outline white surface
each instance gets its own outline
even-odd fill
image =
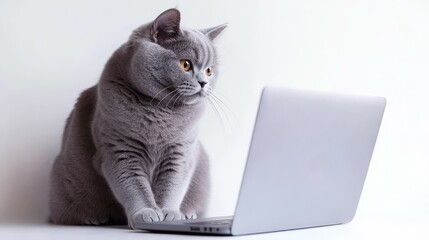
[[[373,240],[387,239],[392,240],[400,239],[425,240],[429,239],[429,218],[417,220],[415,219],[411,220],[385,219],[357,219],[349,224],[325,227],[298,230],[233,237],[218,237],[218,239],[246,239],[251,240],[256,239],[285,240],[312,240],[316,239],[321,240],[345,240],[343,239],[352,240],[358,239]],[[217,238],[212,236],[184,235],[176,235],[152,233],[141,231],[133,231],[125,228],[125,226],[109,227],[90,227],[68,226],[30,225],[26,226],[0,226],[0,239],[13,240],[31,239],[33,240],[68,239],[72,240],[81,239],[104,240],[113,239],[118,240],[139,239],[212,239]]]
[[[271,1],[163,1],[107,1],[1,0],[0,6],[0,222],[21,221],[44,221],[46,214],[47,176],[53,159],[58,152],[64,122],[80,92],[96,82],[108,57],[124,41],[135,27],[151,20],[165,9],[178,5],[182,13],[183,25],[190,27],[207,27],[229,21],[229,26],[219,41],[222,70],[218,89],[227,99],[233,115],[226,109],[232,128],[225,119],[225,130],[212,111],[208,111],[202,123],[201,136],[212,158],[213,189],[210,210],[210,215],[228,215],[233,213],[261,86],[267,83],[278,84],[294,87],[387,96],[388,104],[358,211],[361,216],[388,218],[393,215],[412,220],[405,222],[405,229],[400,228],[402,224],[379,223],[373,225],[369,223],[346,226],[345,231],[351,239],[387,235],[413,236],[414,219],[429,216],[429,70],[429,2],[425,0],[372,0],[350,1],[337,0]],[[17,231],[17,234],[49,235],[46,229],[35,227],[31,232]],[[319,230],[336,239],[336,230]],[[54,236],[60,236],[60,228],[56,228]],[[416,231],[423,225],[416,220]],[[305,233],[293,232],[287,234],[298,235]],[[383,231],[372,231],[379,226]]]

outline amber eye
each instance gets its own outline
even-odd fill
[[[208,76],[212,76],[213,72],[212,67],[208,67],[207,69],[206,67],[205,74]]]
[[[187,71],[191,70],[192,66],[192,63],[188,60],[180,60],[180,64],[182,68],[185,72],[189,72]]]

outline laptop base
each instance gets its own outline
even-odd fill
[[[218,235],[231,236],[232,217],[230,216],[228,217],[217,217],[207,218],[193,219],[183,220],[167,221],[148,223],[138,223],[136,228],[153,232],[161,232],[180,233],[206,235]]]

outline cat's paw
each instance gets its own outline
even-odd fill
[[[105,217],[107,218],[98,219],[94,218],[87,218],[84,220],[84,224],[87,225],[97,225],[95,226],[107,224],[109,223],[109,218]]]
[[[196,212],[182,212],[183,216],[184,214],[184,219],[197,219],[198,217]]]
[[[190,214],[183,215],[185,216],[185,219],[197,219],[198,217],[196,213],[192,213]]]
[[[129,226],[133,229],[135,229],[136,223],[141,222],[153,222],[162,221],[164,220],[163,215],[164,217],[163,213],[160,209],[146,208],[142,208],[132,215],[130,219],[129,220]]]
[[[162,211],[164,215],[164,219],[165,221],[180,220],[184,219],[184,217],[180,211],[178,210],[171,209],[167,209],[163,208]]]

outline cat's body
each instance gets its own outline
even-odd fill
[[[163,13],[152,23],[141,27],[134,32],[129,41],[118,49],[108,61],[98,84],[82,93],[66,124],[61,151],[54,164],[51,176],[50,215],[51,222],[62,224],[123,224],[127,223],[133,228],[136,221],[153,221],[192,218],[203,215],[207,206],[209,187],[209,172],[208,157],[198,138],[198,122],[205,109],[204,98],[209,90],[207,85],[214,85],[211,72],[216,67],[216,57],[211,41],[223,30],[224,26],[207,30],[205,34],[194,30],[179,30],[180,15],[176,9],[170,9]],[[201,69],[205,76],[200,75]],[[188,66],[192,63],[192,69]]]

